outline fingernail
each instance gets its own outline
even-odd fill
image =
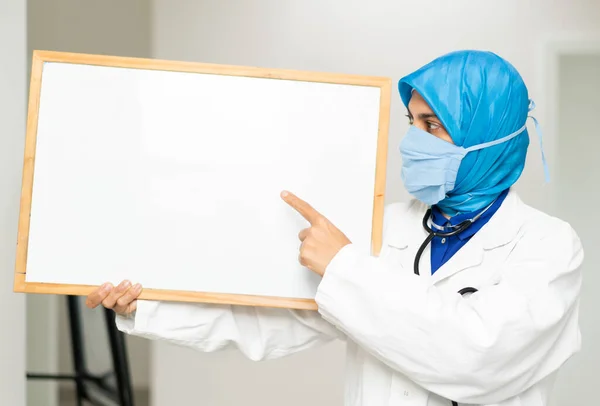
[[[107,292],[111,290],[112,286],[110,283],[106,283],[101,287],[102,291]]]
[[[127,289],[131,284],[131,282],[127,280],[124,281],[120,283],[119,288],[123,289]]]
[[[138,283],[134,285],[133,290],[135,293],[139,293],[142,289],[142,288],[141,284]]]
[[[289,193],[290,192],[284,191],[281,192],[281,197],[287,197]]]

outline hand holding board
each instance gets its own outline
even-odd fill
[[[381,242],[391,80],[382,78],[76,54],[35,51],[33,60],[15,277],[16,292],[86,295],[106,281],[116,284],[125,279],[144,285],[141,299],[189,301],[313,309],[319,277],[298,263],[298,234],[307,222],[278,196],[283,189],[292,190],[323,213],[366,253],[378,253]]]

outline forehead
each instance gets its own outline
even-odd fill
[[[428,113],[430,114],[434,112],[432,110],[427,103],[419,93],[413,90],[410,101],[408,105],[408,109],[412,114],[423,113]]]

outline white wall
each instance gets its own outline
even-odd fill
[[[25,296],[12,293],[17,232],[25,127],[26,97],[26,0],[1,0],[0,5],[0,90],[0,327],[0,402],[4,405],[25,406]]]
[[[396,80],[442,53],[461,48],[490,49],[511,60],[523,75],[538,106],[535,114],[542,124],[550,121],[548,99],[545,42],[549,39],[575,33],[590,35],[599,33],[600,2],[584,0],[529,1],[511,0],[488,2],[477,0],[427,0],[418,2],[406,0],[360,0],[301,1],[260,0],[220,1],[152,0],[153,57],[169,59],[389,76]],[[340,378],[336,373],[342,366],[341,346],[334,346],[298,355],[292,359],[270,364],[250,366],[236,354],[216,355],[200,354],[154,342],[153,383],[155,405],[170,404],[206,404],[232,405],[243,402],[267,405],[309,403],[314,406],[340,404]],[[536,135],[533,130],[529,163],[518,189],[526,201],[542,209],[553,210],[554,184],[543,187],[543,173]],[[388,173],[388,202],[407,197],[400,183],[400,161],[396,146],[406,128],[403,106],[394,92]],[[551,169],[556,161],[556,136],[551,125],[545,133],[545,147]],[[226,382],[214,387],[215,378],[207,380],[215,368]],[[569,386],[559,385],[559,399],[568,399]],[[255,390],[253,386],[276,378],[275,384]],[[586,370],[589,380],[598,371]],[[565,401],[559,405],[584,404]],[[240,398],[232,393],[232,388],[240,392]]]
[[[150,3],[146,0],[131,0],[127,1],[113,0],[96,1],[84,0],[29,0],[27,16],[28,39],[27,52],[29,60],[34,49],[143,57],[150,56],[151,33],[150,28]],[[71,347],[66,312],[66,301],[64,297],[43,295],[27,297],[28,308],[27,317],[30,330],[27,337],[28,349],[28,369],[34,371],[70,373],[72,369]],[[102,372],[110,368],[111,362],[104,320],[101,313],[84,310],[86,350],[92,372]],[[132,337],[128,337],[133,383],[135,387],[147,387],[149,379],[149,345],[147,341]],[[29,404],[49,406],[56,404],[57,385],[53,383],[30,382],[28,386]],[[73,388],[71,383],[66,386]]]
[[[589,34],[600,31],[596,23],[600,10],[600,3],[584,0],[558,0],[551,3],[544,0],[488,2],[474,0],[442,1],[375,0],[368,2],[356,0],[285,2],[274,0],[257,0],[212,2],[208,1],[189,2],[184,0],[153,0],[153,57],[196,61],[390,76],[396,80],[440,54],[460,48],[490,49],[502,55],[514,63],[523,75],[538,106],[537,117],[544,122],[543,44],[546,39],[574,32]],[[405,128],[404,110],[398,98],[394,93],[387,194],[392,201],[406,196],[399,186],[400,163],[396,147]],[[533,139],[530,162],[520,189],[526,198],[545,205],[550,188],[539,189],[543,182],[537,139]],[[553,161],[554,135],[546,133],[548,158]]]
[[[597,248],[600,244],[600,237],[597,231],[600,227],[600,218],[597,214],[600,197],[600,190],[597,186],[600,170],[597,159],[600,148],[600,138],[594,124],[600,108],[600,41],[596,54],[564,56],[560,58],[559,73],[559,132],[558,143],[560,154],[559,164],[561,169],[557,180],[559,191],[557,200],[559,214],[574,226],[583,242],[586,256],[584,264],[584,281],[581,304],[581,325],[583,340],[583,349],[574,362],[568,364],[558,384],[557,391],[556,405],[564,406],[590,404],[590,399],[597,397],[598,367],[600,363],[600,325],[597,313],[600,306],[597,293],[600,288],[600,253]]]

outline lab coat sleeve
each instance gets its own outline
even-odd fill
[[[206,352],[212,352],[229,348],[237,348],[248,358],[256,361],[280,358],[342,337],[340,332],[330,324],[322,319],[318,312],[256,307],[170,302],[163,302],[139,300],[137,310],[132,317],[117,316],[116,321],[118,329],[128,334],[155,340],[160,340]]]
[[[528,242],[520,242],[514,250],[517,260],[506,265],[501,281],[474,294],[467,299],[458,295],[441,295],[439,289],[413,273],[390,268],[383,255],[379,258],[359,254],[354,246],[348,245],[341,250],[327,268],[316,297],[320,313],[366,351],[427,390],[457,402],[471,404],[496,404],[521,393],[556,370],[579,349],[578,300],[582,278],[580,267],[583,257],[581,243],[569,225],[562,224],[546,236],[533,238]]]

